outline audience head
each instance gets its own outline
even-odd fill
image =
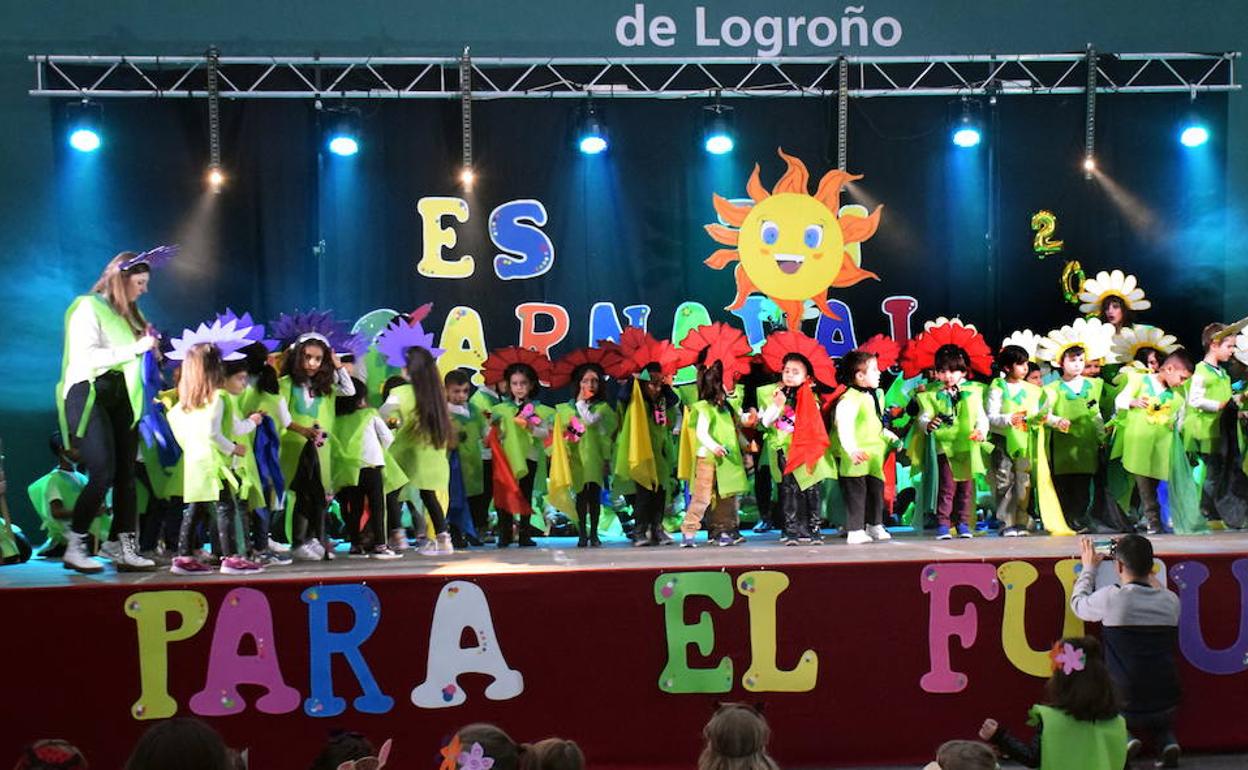
[[[573,741],[553,737],[539,741],[526,749],[520,756],[519,767],[523,770],[585,770],[585,757],[577,743]]]
[[[941,745],[937,752],[935,762],[929,764],[925,770],[995,770],[999,767],[995,753],[986,743],[967,740],[952,740]]]
[[[480,746],[482,756],[493,759],[492,770],[519,770],[521,755],[531,748],[526,744],[517,744],[505,731],[494,725],[483,723],[474,723],[460,729],[457,734],[463,751],[471,755],[475,744]]]
[[[1067,637],[1056,643],[1050,653],[1053,672],[1046,686],[1046,697],[1048,705],[1061,710],[1076,720],[1091,722],[1110,719],[1119,714],[1121,704],[1110,678],[1099,643],[1094,637]]]
[[[335,730],[330,732],[327,743],[312,764],[310,770],[336,770],[344,762],[348,762],[368,757],[375,756],[374,748],[370,741],[363,735],[357,732]]]
[[[705,745],[698,760],[698,770],[778,770],[778,765],[767,753],[770,730],[763,716],[755,708],[745,704],[722,704],[703,729]]]
[[[45,739],[26,746],[14,767],[14,770],[86,770],[88,763],[80,750],[68,742],[60,739]]]
[[[175,718],[159,722],[151,727],[139,740],[125,766],[125,770],[233,770],[229,753],[219,734],[204,722],[193,718]]]
[[[1151,541],[1142,535],[1134,534],[1128,534],[1116,540],[1115,556],[1120,572],[1129,580],[1146,580],[1152,572],[1154,561],[1154,551]]]

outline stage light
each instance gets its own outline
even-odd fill
[[[1094,159],[1090,156],[1085,158],[1082,164],[1082,168],[1086,173],[1090,174],[1096,170],[1096,164]]]
[[[93,152],[99,149],[102,144],[102,138],[100,130],[100,120],[101,110],[99,106],[86,100],[79,103],[70,105],[67,109],[68,143],[75,150],[86,153]]]
[[[722,105],[717,101],[715,105],[706,107],[703,133],[705,150],[714,155],[722,155],[732,152],[735,145],[731,109]]]
[[[461,172],[459,177],[460,181],[464,188],[470,190],[472,187],[475,180],[475,174],[473,169],[469,167],[465,167]]]
[[[326,109],[324,112],[327,142],[327,146],[330,152],[341,157],[348,157],[356,154],[360,151],[359,111],[353,108],[341,107],[342,108]]]
[[[1210,135],[1209,131],[1205,126],[1197,124],[1192,124],[1184,127],[1180,135],[1180,142],[1186,147],[1192,148],[1201,146],[1208,142]]]
[[[587,107],[583,125],[578,140],[578,148],[583,154],[595,155],[604,152],[608,147],[607,133],[604,123],[591,102]]]
[[[982,138],[979,121],[976,115],[971,100],[963,98],[961,102],[961,113],[954,125],[952,135],[953,144],[961,148],[972,148],[978,146],[981,142]]]
[[[217,166],[210,166],[206,177],[208,185],[213,192],[219,192],[225,181],[225,176],[221,168]]]

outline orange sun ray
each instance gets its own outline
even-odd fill
[[[757,162],[747,183],[747,192],[753,201],[757,203],[762,201],[771,196],[760,182],[760,168]]]
[[[840,316],[833,312],[828,305],[828,299],[826,294],[821,293],[810,298],[820,312],[825,316],[835,320],[842,320]]]
[[[718,224],[708,224],[703,227],[715,241],[723,245],[736,246],[739,241],[739,230],[731,229]]]
[[[855,264],[852,258],[847,252],[843,252],[843,259],[841,268],[831,286],[838,288],[842,288],[854,285],[864,280],[871,279],[879,280],[879,276],[872,272],[864,270],[859,266]]]
[[[782,149],[778,149],[778,153],[788,167],[786,172],[772,189],[772,194],[791,193],[808,195],[809,174],[805,166],[800,159],[786,154]]]
[[[718,249],[709,257],[703,263],[717,270],[726,267],[729,263],[739,260],[739,252],[731,249]]]
[[[804,309],[804,303],[800,300],[773,300],[783,313],[785,317],[787,328],[791,331],[800,331]]]
[[[873,236],[878,228],[883,205],[879,205],[868,217],[848,215],[839,218],[839,223],[842,231],[844,243],[846,244],[863,242]]]
[[[849,182],[862,179],[862,175],[851,174],[839,169],[833,169],[823,176],[819,184],[818,189],[814,197],[822,202],[834,214],[838,212],[840,191],[843,186]]]
[[[757,291],[757,289],[747,276],[742,264],[738,264],[735,270],[734,276],[736,281],[737,293],[732,304],[724,308],[730,311],[739,309],[743,307],[749,295]]]
[[[713,205],[716,211],[723,220],[728,224],[734,227],[740,227],[749,213],[751,207],[745,206],[739,206],[732,203],[717,194],[713,194],[712,199]]]

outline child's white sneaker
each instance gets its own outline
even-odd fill
[[[443,532],[438,534],[436,538],[436,553],[443,555],[456,553],[452,541],[451,535],[447,532]]]
[[[867,528],[867,533],[872,540],[879,541],[891,540],[891,535],[886,528],[881,524],[871,525]]]
[[[847,544],[852,545],[859,545],[873,542],[872,537],[863,529],[849,531],[847,534]]]

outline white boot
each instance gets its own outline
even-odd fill
[[[881,524],[867,526],[867,532],[871,539],[878,541],[891,540],[891,535],[885,527]]]
[[[137,537],[135,533],[128,532],[119,534],[119,540],[121,547],[121,551],[118,557],[113,560],[115,568],[119,571],[152,571],[156,568],[156,564],[153,560],[143,557],[138,553],[137,542]]]
[[[861,529],[849,531],[847,534],[847,544],[852,545],[857,545],[871,543],[872,539],[865,530]]]
[[[88,574],[98,573],[103,570],[103,565],[95,559],[89,556],[86,543],[89,535],[77,533],[71,530],[66,530],[66,537],[67,541],[66,550],[62,557],[62,561],[65,568]]]

